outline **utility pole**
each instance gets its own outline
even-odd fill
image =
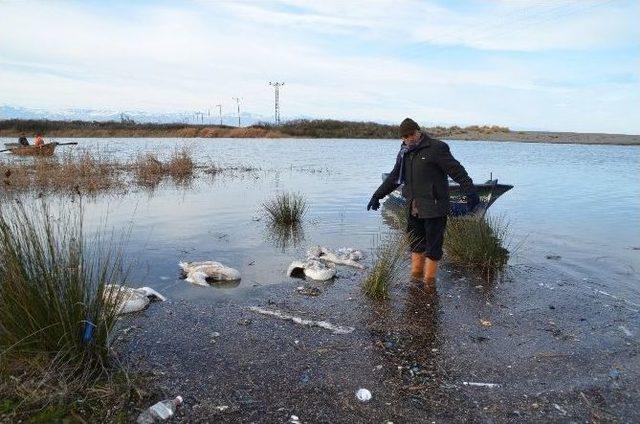
[[[269,85],[274,87],[275,93],[275,108],[274,117],[275,123],[278,127],[280,124],[280,116],[279,95],[279,88],[285,84],[284,82],[280,83],[278,82],[269,82]]]
[[[223,105],[219,104],[215,106],[219,109],[220,125],[221,127],[223,123],[222,120],[222,106]]]
[[[233,97],[234,101],[235,100],[237,104],[238,123],[238,127],[242,126],[241,125],[240,110],[240,103],[241,99],[237,97]]]

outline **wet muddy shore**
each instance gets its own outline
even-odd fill
[[[333,282],[316,283],[282,277],[282,284],[250,287],[231,295],[227,290],[205,287],[201,290],[218,290],[221,295],[206,301],[178,298],[152,304],[144,312],[122,317],[116,351],[138,369],[152,372],[157,389],[168,396],[181,395],[186,399],[175,421],[185,422],[289,422],[294,415],[302,422],[515,422],[538,421],[571,422],[636,422],[640,417],[640,344],[637,337],[640,305],[620,297],[611,297],[603,284],[562,277],[548,269],[523,265],[512,266],[500,280],[490,284],[445,267],[440,275],[436,293],[426,291],[418,282],[398,281],[392,287],[390,301],[373,303],[360,292],[361,272],[342,268]],[[251,305],[281,311],[297,316],[355,328],[350,334],[336,334],[322,328],[305,326],[250,311]],[[354,394],[360,388],[369,389],[374,397],[367,403],[359,401]],[[321,291],[316,297],[298,293],[296,287],[316,287]]]

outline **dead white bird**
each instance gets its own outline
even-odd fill
[[[319,246],[315,246],[308,250],[307,254],[309,258],[318,259],[336,264],[349,266],[360,269],[366,268],[359,262],[364,258],[364,254],[360,251],[352,248],[343,248],[339,249],[335,252],[325,247]]]
[[[336,270],[334,265],[321,262],[321,261],[313,259],[309,259],[306,261],[296,261],[292,262],[287,271],[287,275],[290,277],[300,277],[305,276],[314,280],[323,281],[329,280],[336,275]]]
[[[150,302],[150,296],[161,301],[166,301],[165,297],[153,289],[148,287],[143,287],[136,289],[116,284],[109,284],[104,286],[103,297],[105,303],[116,304],[117,314],[124,314],[143,310]]]
[[[241,279],[240,272],[234,268],[228,267],[218,262],[212,261],[203,261],[201,262],[180,262],[179,265],[186,275],[186,281],[193,284],[205,286],[210,285],[206,280],[217,281],[235,281]]]

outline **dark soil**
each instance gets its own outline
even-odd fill
[[[393,285],[389,302],[372,302],[360,292],[361,273],[341,267],[336,281],[326,284],[284,279],[281,285],[248,288],[236,296],[222,294],[213,302],[195,302],[177,299],[151,304],[147,311],[122,318],[121,328],[135,327],[123,334],[116,348],[129,362],[155,374],[156,382],[166,397],[181,395],[186,399],[175,420],[182,422],[288,422],[294,414],[302,422],[396,423],[451,422],[638,422],[640,418],[640,344],[636,335],[640,330],[638,305],[628,300],[601,295],[595,283],[566,280],[547,271],[522,267],[511,268],[500,280],[490,284],[444,269],[440,275],[436,293],[426,291],[418,282],[400,281]],[[249,306],[272,308],[307,318],[356,328],[351,334],[334,334],[322,328],[308,327],[251,312]],[[372,400],[363,404],[354,394],[361,387],[372,392]],[[319,288],[321,294],[309,297],[295,289],[301,285]],[[495,388],[464,383],[495,383]]]

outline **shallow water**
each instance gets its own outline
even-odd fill
[[[307,247],[318,243],[334,248],[346,246],[369,250],[380,231],[387,228],[379,212],[367,212],[365,207],[371,194],[381,181],[380,174],[391,169],[399,143],[392,140],[218,139],[73,139],[80,145],[71,152],[86,150],[125,159],[147,151],[167,156],[178,147],[188,146],[200,163],[214,162],[219,165],[250,165],[260,170],[251,172],[222,173],[214,177],[198,177],[188,189],[166,183],[151,191],[136,189],[122,195],[104,195],[84,200],[87,230],[91,231],[104,226],[131,231],[126,251],[134,266],[131,277],[132,285],[149,285],[170,296],[205,300],[209,296],[241,293],[243,288],[289,281],[284,272],[293,259],[302,258]],[[515,267],[532,265],[548,272],[549,278],[573,278],[594,286],[606,287],[609,292],[640,303],[640,200],[638,173],[639,147],[530,144],[525,143],[449,141],[452,151],[476,182],[484,182],[491,173],[502,182],[516,186],[491,206],[490,215],[499,216],[510,222],[513,244],[521,246],[509,264]],[[306,195],[310,206],[300,244],[283,247],[268,229],[259,205],[281,190],[301,192]],[[236,288],[210,290],[191,286],[180,279],[177,264],[179,260],[216,260],[239,269],[244,277]],[[558,260],[545,259],[547,255],[560,255]]]

